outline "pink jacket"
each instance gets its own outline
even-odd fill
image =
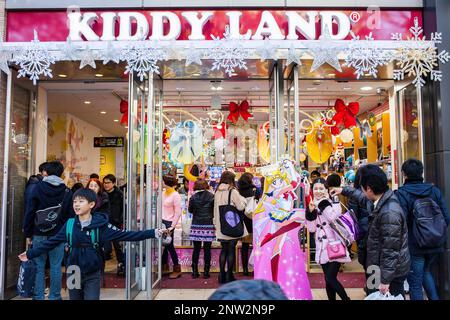
[[[329,241],[339,240],[339,237],[329,224],[331,220],[332,221],[336,220],[342,213],[342,209],[340,203],[338,203],[326,207],[323,212],[319,213],[314,221],[310,221],[306,220],[306,225],[309,231],[315,233],[315,237],[316,253],[315,257],[316,263],[320,264],[324,264],[330,261],[328,257],[327,250],[327,245]],[[351,261],[348,250],[346,250],[346,257],[335,260],[332,260],[342,263],[350,262]],[[322,237],[327,236],[324,238]]]
[[[167,221],[171,221],[174,228],[177,224],[181,216],[181,197],[179,193],[175,191],[171,191],[173,192],[168,195],[167,196],[166,192],[163,192],[162,201],[162,219]]]

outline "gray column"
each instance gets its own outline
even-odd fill
[[[450,62],[444,65],[440,64],[440,69],[444,75],[441,83],[434,83],[428,79],[426,86],[423,89],[422,100],[424,132],[424,142],[425,148],[424,153],[426,177],[426,181],[435,183],[442,191],[445,196],[446,204],[450,209],[450,126],[448,125],[450,121]],[[438,45],[439,50],[446,50],[450,52],[450,34],[446,31],[450,30],[450,2],[438,0],[424,0],[424,32],[428,39],[431,32],[442,32],[444,38],[442,44]],[[445,254],[441,257],[436,275],[437,275],[436,281],[441,299],[450,299],[450,290],[449,286],[450,270],[450,232]]]

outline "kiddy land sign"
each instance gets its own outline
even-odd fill
[[[266,37],[275,40],[317,40],[325,27],[331,28],[332,38],[337,40],[350,39],[350,30],[362,38],[371,32],[376,40],[390,40],[392,33],[401,33],[406,36],[409,28],[413,23],[415,17],[419,18],[419,24],[422,25],[421,10],[401,11],[356,11],[352,10],[340,11],[325,10],[321,11],[292,10],[284,11],[277,10],[217,11],[142,11],[123,11],[113,12],[109,11],[63,12],[54,11],[36,12],[10,11],[7,15],[7,41],[14,42],[33,40],[33,29],[38,30],[40,41],[65,41],[68,37],[74,41],[80,40],[97,41],[150,40],[212,40],[211,35],[222,36],[226,25],[229,25],[232,37],[250,40],[260,40]]]

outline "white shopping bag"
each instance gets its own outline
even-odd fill
[[[364,300],[404,300],[403,296],[401,295],[394,296],[389,293],[383,294],[379,291],[377,291],[367,296]]]

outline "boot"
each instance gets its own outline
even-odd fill
[[[210,278],[210,274],[209,273],[210,269],[210,265],[209,264],[205,264],[204,269],[204,278],[206,279]]]
[[[250,277],[250,274],[248,270],[248,266],[243,266],[243,275],[248,277],[249,275]]]
[[[227,284],[229,282],[235,281],[236,279],[233,274],[233,272],[234,271],[230,270],[228,271],[227,272],[226,276],[226,280]]]
[[[173,266],[173,271],[169,276],[170,279],[175,279],[180,277],[181,275],[181,266],[178,264]]]
[[[219,275],[218,280],[219,284],[223,284],[227,282],[226,280],[226,276],[225,272],[220,272]]]
[[[199,278],[200,276],[199,272],[198,271],[198,265],[196,264],[192,264],[192,278]]]
[[[163,275],[167,275],[170,274],[170,268],[168,264],[164,264],[163,266],[162,273]]]

